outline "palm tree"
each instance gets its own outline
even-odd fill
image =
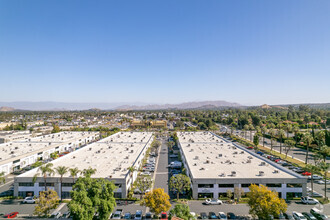
[[[278,134],[278,135],[280,139],[280,154],[282,154],[282,143],[284,136],[285,138],[285,133],[283,129],[279,129]]]
[[[265,143],[264,139],[265,133],[267,133],[268,130],[266,126],[263,126],[261,129],[262,134],[263,138],[263,146],[264,148],[264,143]]]
[[[136,168],[134,166],[130,166],[128,169],[130,173],[131,178],[132,176],[134,171],[136,171]]]
[[[269,134],[271,137],[271,152],[273,149],[273,139],[274,141],[273,137],[274,137],[276,132],[275,131],[273,128],[271,128],[268,133],[269,133]]]
[[[297,136],[300,131],[300,130],[298,126],[294,126],[293,129],[294,134],[295,138],[295,143],[296,141],[295,145],[296,147],[298,140]]]
[[[317,154],[322,160],[324,162],[326,162],[327,157],[330,155],[330,147],[326,145],[323,145],[320,149]]]
[[[305,161],[306,165],[308,163],[308,159],[309,147],[312,142],[313,142],[313,138],[311,134],[308,132],[309,133],[304,133],[304,134],[302,139],[304,143],[305,143],[307,147],[306,152],[306,157]]]
[[[47,176],[50,176],[54,174],[56,172],[52,169],[53,165],[52,163],[46,163],[48,164],[39,167],[38,170],[39,171],[40,171],[42,176],[43,176],[44,179],[45,191],[47,191]],[[32,180],[34,184],[35,183],[38,175],[40,174],[38,173],[36,173],[33,178]]]
[[[63,177],[68,171],[68,167],[62,166],[58,166],[60,167],[55,168],[56,171],[60,176],[61,192],[60,196],[61,198],[62,201],[62,185],[63,185],[62,183]]]
[[[287,123],[285,127],[287,134],[287,138],[289,138],[289,133],[293,132],[292,131],[292,125],[288,123]]]
[[[285,159],[286,159],[289,152],[294,145],[294,141],[292,140],[285,140],[284,145],[285,143],[286,148],[285,146],[285,152],[286,156]]]
[[[249,125],[250,135],[250,140],[252,143],[252,131],[255,129],[253,125],[251,124]]]
[[[84,169],[84,170],[80,172],[87,178],[88,178],[92,177],[90,176],[96,173],[96,169],[92,169],[90,166],[88,169]]]
[[[323,146],[325,143],[325,132],[322,130],[321,130],[317,132],[316,131],[315,140],[320,150],[321,146]]]
[[[307,164],[305,167],[306,171],[310,172],[311,174],[311,182],[312,196],[312,198],[314,194],[313,191],[314,193],[313,188],[313,175],[317,173],[319,173],[320,169],[320,167],[310,164]]]
[[[75,183],[75,179],[81,171],[76,167],[74,168],[70,168],[69,171],[72,178],[73,176],[73,183]]]
[[[322,171],[324,176],[325,188],[324,187],[325,196],[324,194],[325,200],[328,200],[326,193],[327,191],[327,174],[329,170],[330,166],[330,163],[327,163],[322,161],[319,165],[320,172],[321,171]]]
[[[4,176],[5,174],[6,173],[2,172],[0,174],[0,184],[4,184],[6,181]]]

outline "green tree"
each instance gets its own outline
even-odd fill
[[[5,174],[6,173],[2,172],[0,174],[0,185],[3,184],[5,184],[6,181],[4,176]]]
[[[60,197],[62,202],[63,193],[62,193],[63,177],[68,171],[68,167],[63,166],[59,166],[55,168],[56,172],[60,175],[60,180],[61,188],[60,186],[61,192]]]
[[[53,165],[52,163],[48,163],[44,165],[39,167],[38,170],[39,171],[40,171],[42,176],[43,176],[44,179],[45,191],[47,191],[47,177],[52,175],[56,172],[52,169]],[[36,173],[33,178],[32,180],[35,184],[37,178],[40,174],[38,173]]]
[[[287,138],[289,138],[289,133],[291,133],[293,128],[292,129],[292,125],[288,123],[287,123],[285,127],[285,129],[287,134]]]
[[[322,146],[318,152],[317,153],[317,154],[321,159],[323,162],[326,162],[328,156],[329,158],[330,154],[330,147],[325,145],[323,146]]]
[[[166,212],[170,209],[171,205],[169,200],[170,198],[168,194],[164,192],[164,189],[162,188],[156,188],[149,192],[145,195],[143,200],[141,201],[141,205],[151,208],[149,209],[157,215],[159,215],[162,211]]]
[[[258,186],[253,184],[249,188],[250,192],[247,194],[248,200],[248,204],[250,208],[250,209],[249,213],[255,216],[258,216],[259,219],[263,219],[266,220],[270,219],[270,215],[274,216],[278,216],[281,212],[285,213],[287,209],[287,205],[284,199],[279,198],[277,193],[270,190],[265,186],[262,185]]]
[[[157,140],[155,138],[151,144],[151,147],[155,148],[157,151],[158,147],[160,147],[161,143]]]
[[[244,197],[244,190],[240,187],[235,187],[234,190],[234,199],[235,197],[238,203],[240,199],[243,195]]]
[[[61,131],[58,125],[54,124],[53,125],[53,131],[52,129],[51,133],[57,133]]]
[[[269,134],[271,138],[270,137],[271,141],[271,152],[273,149],[273,145],[274,137],[276,133],[276,132],[272,127],[269,131]]]
[[[323,177],[325,181],[324,182],[324,194],[325,192],[324,197],[327,202],[328,201],[327,194],[327,175],[330,167],[330,163],[327,163],[322,161],[318,166],[320,170],[323,173]]]
[[[73,183],[75,183],[75,179],[81,171],[76,167],[75,168],[71,168],[69,169],[70,175],[73,179]]]
[[[255,149],[258,149],[259,141],[259,134],[257,133],[254,135],[253,142],[255,146]]]
[[[308,161],[309,147],[313,141],[313,139],[312,135],[308,132],[309,133],[305,133],[303,136],[302,140],[306,145],[307,149],[306,147],[306,155],[305,162],[307,165]]]
[[[267,127],[265,126],[264,125],[261,129],[262,137],[263,135],[263,141],[262,139],[263,143],[263,148],[264,146],[265,140],[264,142],[265,135],[268,131]]]
[[[231,190],[229,188],[226,193],[227,198],[230,199],[233,197],[233,194]]]
[[[173,176],[170,179],[170,183],[169,185],[171,190],[176,191],[177,197],[178,200],[179,198],[179,194],[189,190],[191,185],[190,178],[188,176],[181,174],[177,174],[179,175]]]
[[[84,170],[80,172],[82,173],[84,177],[90,178],[91,176],[92,175],[96,173],[96,169],[92,169],[90,166],[88,169],[84,169]]]
[[[298,126],[294,126],[293,129],[294,136],[295,140],[295,145],[296,147],[298,140],[298,136],[297,138],[299,131],[300,133],[300,130]]]
[[[169,141],[167,144],[171,152],[173,149],[173,148],[175,145],[174,141]]]
[[[317,131],[315,137],[315,141],[320,149],[325,143],[325,131],[321,130],[319,131]]]
[[[128,169],[128,170],[130,173],[131,178],[132,176],[134,172],[134,171],[138,170],[133,166],[130,166]]]
[[[39,197],[40,198],[36,201],[37,203],[37,205],[34,210],[34,214],[39,216],[39,217],[43,216],[45,217],[49,217],[50,211],[57,208],[57,207],[59,203],[59,198],[55,190],[47,190],[45,191],[41,191]]]
[[[246,137],[246,133],[249,129],[249,125],[247,124],[245,124],[243,128],[244,132],[244,138],[247,139]]]
[[[307,171],[311,173],[311,182],[312,196],[313,198],[313,191],[314,193],[313,188],[313,181],[314,183],[313,179],[313,175],[320,172],[320,167],[310,164],[306,164],[305,168],[306,170]]]
[[[174,208],[171,210],[170,211],[170,216],[175,216],[182,219],[187,220],[191,219],[193,216],[191,215],[189,206],[185,204],[176,204]]]
[[[54,152],[50,154],[50,157],[53,159],[57,159],[59,156],[58,152]]]
[[[290,150],[291,150],[295,143],[293,140],[286,140],[284,141],[285,147],[285,153],[286,157],[284,158],[287,158],[287,156]]]
[[[68,206],[74,220],[78,220],[82,219],[87,220],[92,220],[95,214],[99,219],[104,220],[108,219],[116,204],[114,196],[114,192],[116,188],[114,184],[108,180],[101,178],[97,179],[93,179],[89,177],[80,177],[72,188],[71,195],[72,200],[70,202]]]
[[[280,129],[279,128],[278,135],[278,136],[280,140],[280,154],[282,154],[282,146],[283,138],[285,138],[285,134],[284,130]]]
[[[255,129],[253,125],[251,124],[249,125],[250,135],[250,141],[252,141],[252,131]]]
[[[142,195],[146,193],[147,190],[151,188],[152,184],[152,180],[150,176],[146,177],[142,177],[137,179],[135,183],[136,187],[141,193],[140,195],[140,199],[142,199]]]
[[[44,164],[43,163],[42,161],[38,161],[34,163],[31,165],[31,168],[35,168],[40,166]]]

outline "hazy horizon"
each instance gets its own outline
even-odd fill
[[[219,100],[238,103],[244,105],[318,103],[330,103],[330,1],[322,0],[315,2],[304,0],[257,1],[253,0],[221,1],[174,0],[158,1],[143,0],[139,1],[93,1],[89,0],[53,1],[33,0],[29,1],[3,0],[0,4],[0,75],[2,83],[0,90],[0,100],[4,102],[25,101],[42,101],[86,103],[124,103],[171,104],[196,101]]]

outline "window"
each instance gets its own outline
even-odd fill
[[[20,162],[20,159],[13,161],[14,164]]]
[[[266,184],[267,187],[280,187],[283,185],[279,183],[278,184],[272,183],[271,183],[270,184]]]
[[[302,184],[298,184],[297,182],[297,184],[293,183],[288,183],[287,186],[289,188],[298,188],[302,187]]]
[[[213,196],[214,198],[213,193],[198,193],[198,198],[213,198]]]
[[[62,183],[62,186],[65,187],[71,187],[75,184],[73,183]]]
[[[118,188],[121,188],[122,186],[122,184],[116,184],[114,185]]]
[[[45,186],[44,182],[39,182],[39,187],[44,187]],[[47,183],[47,187],[48,186],[54,187],[54,183]]]
[[[20,181],[19,186],[24,186],[29,187],[34,186],[34,183],[30,182],[21,182]]]
[[[114,192],[114,197],[117,198],[122,198],[122,193],[116,192]]]
[[[198,188],[214,188],[214,184],[198,184]]]
[[[218,187],[221,188],[233,188],[234,186],[234,184],[219,184]]]

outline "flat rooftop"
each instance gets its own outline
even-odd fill
[[[60,146],[58,145],[69,143],[77,140],[87,138],[95,135],[99,132],[62,132],[33,138],[25,139],[27,140],[16,141],[0,144],[0,164],[6,160],[25,155],[36,151],[40,151],[46,148],[54,146]]]
[[[262,159],[255,156],[245,149],[241,149],[233,145],[233,143],[228,143],[222,139],[215,136],[209,132],[178,132],[178,138],[193,178],[200,179],[238,179],[247,178],[251,179],[268,178],[298,178],[289,173],[284,171]]]
[[[96,169],[96,173],[91,177],[100,178],[120,178],[124,178],[128,172],[128,168],[132,166],[148,142],[151,142],[152,132],[120,132],[94,143],[90,144],[83,148],[52,161],[54,169],[59,166],[65,166],[71,168],[77,168],[80,170],[91,168]],[[32,177],[38,172],[37,168],[20,175],[19,177]],[[60,177],[56,173],[53,177]],[[63,177],[70,177],[69,173]]]

